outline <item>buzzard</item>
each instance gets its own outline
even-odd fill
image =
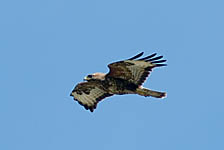
[[[143,55],[143,51],[137,55],[133,57],[126,60],[115,62],[108,65],[110,70],[108,74],[102,73],[96,73],[88,75],[84,78],[85,82],[82,82],[76,85],[70,96],[74,96],[74,100],[78,101],[78,103],[85,107],[86,110],[90,110],[92,112],[96,109],[97,103],[107,97],[114,95],[133,94],[137,94],[141,96],[146,96],[144,97],[151,96],[157,98],[164,98],[167,94],[164,92],[159,92],[155,91],[142,87],[143,82],[144,82],[154,67],[159,67],[167,65],[163,63],[167,60],[161,60],[164,56],[159,56],[155,57],[156,53],[149,56],[142,58],[138,58]]]

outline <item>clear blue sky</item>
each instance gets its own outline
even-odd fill
[[[36,1],[22,0],[16,0],[0,1],[0,119],[0,150],[88,150],[92,149],[103,150],[208,150],[214,149],[219,150],[224,149],[223,141],[224,137],[223,59],[224,51],[224,35],[223,2],[216,0],[188,0],[184,1],[172,0],[167,1],[157,0],[115,0],[111,1],[99,0],[40,0]],[[101,102],[94,113],[87,111],[75,101],[69,95],[75,85],[83,80],[84,75],[95,72],[108,72],[107,64],[130,57],[142,51],[149,55],[154,52],[164,56],[168,61],[168,66],[154,70],[144,86],[155,90],[166,91],[169,96],[165,99],[161,100],[134,95],[116,96],[108,98]]]

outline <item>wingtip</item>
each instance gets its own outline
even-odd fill
[[[133,60],[140,57],[145,53],[143,52],[142,52],[138,54],[133,57],[132,57],[127,60]]]
[[[168,61],[166,60],[160,60],[156,61],[152,61],[151,63],[162,63]]]
[[[158,54],[156,53],[154,53],[150,55],[143,58],[137,60],[142,60],[146,61],[151,58],[152,58]]]
[[[155,67],[158,67],[167,66],[167,64],[156,64]]]
[[[140,55],[143,55],[144,53],[145,52],[141,52]]]
[[[150,62],[161,59],[163,58],[162,54],[161,56],[154,57],[146,60],[148,62]]]
[[[145,52],[140,52],[142,53],[137,54],[137,56],[141,57],[144,53]]]
[[[158,54],[155,52],[151,55],[155,55],[154,56]]]

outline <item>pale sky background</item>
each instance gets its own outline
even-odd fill
[[[176,0],[90,0],[40,0],[36,1],[22,0],[2,0],[0,4],[0,116],[0,150],[124,150],[224,150],[224,114],[223,81],[224,73],[223,69],[224,41],[224,2],[216,0],[188,0],[184,1]],[[94,113],[87,111],[75,101],[69,95],[76,84],[82,81],[87,74],[97,72],[108,72],[107,64],[131,57],[142,51],[147,55],[156,52],[168,60],[168,67],[156,68],[143,86],[156,90],[168,92],[168,97],[162,100],[142,97],[136,95],[114,96],[106,99],[100,103]]]

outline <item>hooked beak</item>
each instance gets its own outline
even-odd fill
[[[88,81],[92,79],[92,75],[88,75],[82,80],[87,81]]]
[[[88,76],[84,77],[83,81],[88,81],[88,77],[86,77]]]

